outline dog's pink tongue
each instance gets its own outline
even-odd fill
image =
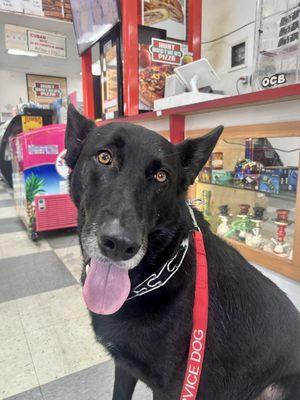
[[[94,313],[106,315],[112,314],[118,311],[122,306],[128,297],[131,286],[128,271],[120,268],[113,264],[103,264],[91,259],[90,268],[86,278],[83,290],[83,296],[87,306]]]

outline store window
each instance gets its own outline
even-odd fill
[[[246,62],[246,42],[244,41],[242,42],[232,46],[231,49],[231,68],[235,68],[245,66]]]

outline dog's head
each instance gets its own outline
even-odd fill
[[[193,183],[199,172],[208,159],[223,129],[219,127],[206,136],[191,140],[187,140],[177,145],[173,145],[157,133],[139,126],[127,123],[113,123],[98,127],[91,121],[79,114],[71,105],[68,111],[68,120],[66,132],[66,162],[72,170],[70,177],[70,189],[72,197],[79,211],[79,228],[81,244],[86,255],[96,262],[108,265],[117,265],[118,269],[128,270],[137,266],[147,251],[148,236],[159,222],[170,220],[170,216],[174,217],[178,211],[178,202],[182,200],[189,185]]]

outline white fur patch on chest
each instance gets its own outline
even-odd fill
[[[283,400],[284,398],[285,391],[284,390],[280,385],[276,384],[271,384],[273,385],[270,385],[266,388],[263,391],[260,395],[260,396],[255,399],[257,400]]]

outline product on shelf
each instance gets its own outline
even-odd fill
[[[210,222],[212,218],[211,207],[211,200],[212,192],[208,190],[204,190],[202,194],[203,194],[203,215],[205,219],[209,222]]]
[[[230,217],[229,213],[229,209],[228,205],[222,205],[217,208],[220,210],[220,215],[219,217],[221,221],[217,228],[217,234],[222,237],[223,237],[229,232],[230,228],[228,224],[229,219]]]
[[[238,216],[241,215],[241,216],[248,215],[250,207],[250,205],[248,204],[240,204],[240,214],[239,212]]]
[[[211,165],[212,169],[223,169],[223,152],[213,152],[211,156]]]
[[[240,204],[240,210],[238,215],[237,213],[237,219],[236,219],[231,223],[230,230],[223,236],[226,237],[233,238],[240,241],[244,242],[246,238],[246,234],[251,231],[254,225],[250,218],[249,213],[250,205],[248,204]]]
[[[255,190],[259,190],[259,183],[260,173],[263,167],[259,162],[253,161],[249,159],[245,159],[236,163],[234,173],[234,177],[233,182],[235,186]]]
[[[274,245],[273,252],[278,255],[285,257],[287,256],[287,249],[288,245],[285,241],[286,231],[286,227],[293,223],[293,221],[288,220],[289,216],[289,210],[285,209],[277,209],[276,211],[277,215],[277,219],[273,219],[274,224],[278,227],[277,232],[277,239],[273,238],[271,239]]]
[[[212,170],[211,173],[211,181],[213,184],[217,184],[230,186],[232,183],[232,175],[231,171],[221,170]]]
[[[199,181],[203,183],[211,183],[211,179],[212,171],[210,167],[204,167],[201,171],[199,175]]]
[[[258,248],[262,248],[264,244],[264,238],[263,238],[261,233],[262,223],[268,220],[266,219],[268,218],[264,218],[265,207],[255,206],[253,209],[254,213],[250,220],[253,222],[254,226],[250,232],[246,234],[245,241],[246,244],[252,247]]]
[[[262,192],[270,193],[275,194],[279,194],[280,176],[272,171],[267,170],[263,170],[265,171],[261,173],[259,183],[259,190]]]
[[[298,169],[296,168],[289,168],[288,175],[288,191],[295,193],[297,192],[298,173]]]
[[[278,194],[283,192],[287,192],[289,190],[289,175],[290,177],[291,182],[295,176],[294,171],[296,171],[296,168],[285,167],[266,167],[262,172],[260,182],[260,190],[264,192],[270,193],[274,193]],[[290,187],[296,189],[296,185],[297,179]]]

